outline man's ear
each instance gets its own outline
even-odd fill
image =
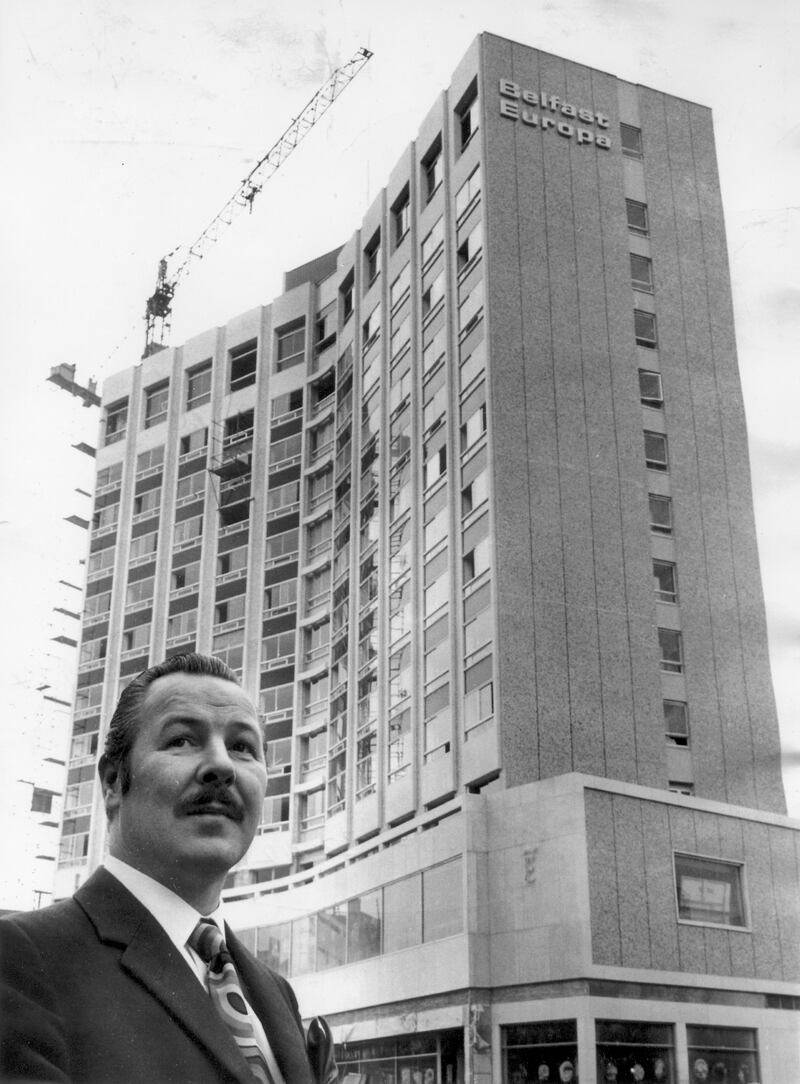
[[[110,820],[118,808],[121,797],[121,778],[118,766],[103,753],[98,764],[98,771],[101,783],[106,813]]]

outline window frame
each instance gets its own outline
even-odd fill
[[[212,360],[209,359],[186,370],[186,391],[185,410],[193,410],[211,401],[212,389]],[[207,387],[198,392],[193,389],[193,382],[207,377]]]
[[[288,322],[275,330],[275,372],[282,372],[304,362],[307,342],[305,317],[301,317]],[[281,356],[282,344],[289,342],[298,332],[302,332],[302,347],[292,353]]]
[[[441,132],[435,139],[421,161],[424,191],[426,204],[430,203],[434,196],[442,186],[444,175],[443,146]]]
[[[656,315],[646,310],[634,308],[634,336],[636,345],[646,349],[658,349],[658,333]],[[650,325],[646,330],[643,326],[645,322]]]
[[[364,262],[364,280],[365,284],[364,289],[368,289],[377,279],[380,274],[381,254],[381,232],[379,226],[363,249]]]
[[[149,429],[166,421],[168,416],[170,391],[168,378],[155,383],[144,389],[144,410],[143,429]],[[150,409],[155,405],[158,409],[155,413]],[[164,395],[163,404],[159,401]]]
[[[626,217],[628,229],[632,232],[642,236],[649,236],[649,220],[648,205],[643,202],[628,198],[626,198]],[[631,212],[637,212],[641,210],[641,218],[644,224],[640,225],[633,220],[634,216]]]
[[[692,853],[673,849],[673,880],[675,895],[676,915],[678,924],[736,930],[750,930],[750,912],[748,898],[745,865],[744,860],[726,859],[715,856]],[[681,903],[679,863],[680,858],[690,863],[695,863],[699,866],[703,863],[719,867],[724,867],[737,874],[735,881],[731,880],[731,887],[738,890],[739,900],[731,902],[729,914],[733,917],[739,917],[733,912],[737,902],[740,909],[741,922],[731,921],[716,921],[712,918],[692,918],[681,914]],[[682,876],[691,876],[687,870]]]
[[[652,259],[639,253],[629,252],[630,262],[630,271],[632,288],[637,291],[650,294],[654,293],[653,263]],[[637,272],[637,268],[646,272],[646,277],[641,277]]]
[[[620,143],[623,155],[630,158],[639,159],[643,159],[643,150],[642,131],[639,127],[621,122],[620,125]]]
[[[391,207],[392,221],[393,246],[396,250],[402,242],[410,230],[411,214],[410,191],[407,183]]]

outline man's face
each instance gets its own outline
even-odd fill
[[[106,789],[106,809],[116,813],[110,829],[111,853],[181,894],[184,884],[219,880],[246,853],[259,823],[266,786],[266,771],[261,731],[254,707],[240,686],[221,678],[177,672],[157,679],[149,686],[140,711],[139,723],[129,760],[130,788],[122,795],[119,777]]]

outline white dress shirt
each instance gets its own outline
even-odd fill
[[[207,915],[203,915],[164,885],[119,859],[107,854],[102,864],[152,915],[187,962],[200,983],[207,990],[208,966],[187,942],[201,918],[209,919],[217,925],[224,936],[225,930],[222,899],[214,911]],[[270,1071],[277,1084],[285,1084],[261,1022],[248,1002],[248,1010],[258,1043],[267,1060]]]

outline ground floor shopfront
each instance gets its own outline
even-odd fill
[[[334,1025],[341,1084],[525,1084],[529,1082],[563,1084],[795,1084],[800,1081],[800,1044],[797,1008],[792,999],[766,999],[757,995],[697,989],[675,990],[659,989],[648,999],[637,998],[621,984],[608,984],[603,996],[531,996],[515,1000],[512,991],[495,991],[496,999],[469,997],[459,1005],[428,1010],[423,1002],[396,1017]],[[462,1025],[429,1030],[412,1030],[444,1015],[461,1019]],[[402,1034],[386,1034],[400,1020]],[[355,1037],[373,1032],[369,1040]]]

